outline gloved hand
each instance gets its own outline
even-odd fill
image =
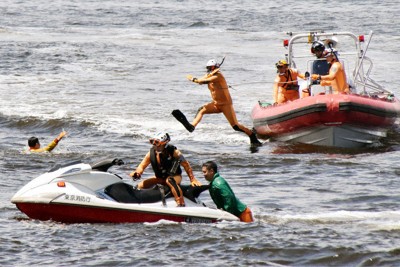
[[[312,74],[311,76],[312,80],[320,80],[320,75],[316,74]]]
[[[186,78],[191,81],[193,82],[197,82],[197,78],[196,78],[191,75],[187,75]]]
[[[194,178],[193,180],[192,178],[191,185],[192,186],[201,186],[202,185],[198,180]]]
[[[141,174],[137,172],[133,172],[129,175],[131,176],[133,181],[139,180],[141,178]]]

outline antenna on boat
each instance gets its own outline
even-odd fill
[[[221,62],[221,63],[218,64],[218,68],[220,68],[222,64],[223,64],[226,57],[227,56],[224,56]]]
[[[368,60],[369,62],[369,59],[365,56],[369,46],[371,40],[373,35],[373,31],[369,31],[369,38],[363,51],[360,46],[361,55],[359,60],[358,65],[353,76],[355,80],[359,80],[363,86],[363,92],[365,95],[366,91],[367,83],[370,82],[369,86],[375,89],[376,91],[376,88],[385,92],[392,94],[392,92],[387,90],[382,86],[369,77],[364,77],[361,75],[364,75],[359,73],[364,71],[363,70],[363,64],[364,60]],[[362,35],[360,36],[359,37],[359,43],[364,41],[364,36]],[[368,70],[367,75],[368,76],[370,70]],[[371,67],[369,68],[372,68],[372,64],[371,62]]]
[[[359,74],[360,70],[364,60],[366,52],[367,52],[371,39],[372,39],[373,31],[370,31],[369,35],[369,39],[366,46],[365,47],[364,51],[362,51],[362,54],[354,76],[356,78]]]

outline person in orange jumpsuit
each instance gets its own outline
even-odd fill
[[[350,92],[348,84],[346,80],[346,76],[345,71],[342,64],[338,59],[337,55],[337,51],[334,49],[327,49],[325,52],[325,57],[327,61],[330,65],[329,73],[326,75],[322,75],[314,74],[310,76],[314,80],[319,80],[322,86],[332,86],[333,90],[335,94],[342,93],[348,93]]]
[[[28,139],[29,152],[39,153],[44,152],[50,152],[56,147],[59,142],[67,133],[64,131],[62,131],[54,140],[45,147],[42,148],[38,138],[34,136]]]
[[[137,187],[140,189],[150,188],[157,184],[167,185],[171,190],[177,204],[177,206],[181,207],[185,206],[183,195],[180,185],[182,178],[180,165],[183,166],[190,180],[192,186],[199,186],[202,184],[194,177],[192,169],[189,163],[175,146],[169,144],[170,138],[169,134],[160,132],[155,137],[150,139],[150,143],[153,145],[135,171],[131,172],[130,175],[133,180],[138,180],[141,176],[148,165],[152,166],[155,176],[139,183]]]
[[[274,81],[274,94],[273,96],[274,100],[274,104],[279,104],[284,103],[288,101],[292,101],[300,98],[299,91],[299,86],[297,80],[297,76],[305,80],[305,76],[297,71],[297,70],[293,68],[289,68],[289,65],[286,60],[281,60],[276,63],[277,71],[278,75],[276,77]]]
[[[195,128],[199,123],[205,114],[223,113],[226,118],[234,130],[243,132],[249,136],[252,146],[258,146],[262,144],[257,138],[254,132],[238,122],[233,106],[233,104],[226,80],[220,70],[220,65],[213,59],[208,61],[206,66],[207,70],[207,74],[201,78],[195,78],[191,75],[186,76],[189,80],[200,85],[207,84],[213,101],[202,106],[198,111],[192,123],[183,122],[184,115],[178,110],[174,110],[172,114],[181,122],[182,122],[188,131],[193,132]],[[181,119],[178,119],[180,115]]]

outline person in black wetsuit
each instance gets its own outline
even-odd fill
[[[140,182],[137,187],[140,189],[150,188],[157,184],[167,185],[170,188],[173,195],[178,206],[185,206],[182,190],[179,185],[182,179],[181,170],[180,165],[184,168],[190,180],[192,186],[199,186],[202,184],[193,176],[193,171],[189,163],[178,149],[174,146],[170,144],[170,137],[168,133],[158,133],[155,137],[150,139],[152,147],[146,155],[135,171],[131,172],[130,175],[133,180],[138,180],[141,176],[148,165],[152,166],[155,176]]]

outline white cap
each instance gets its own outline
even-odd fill
[[[206,67],[217,66],[218,64],[215,59],[212,59],[208,61],[206,65]]]

